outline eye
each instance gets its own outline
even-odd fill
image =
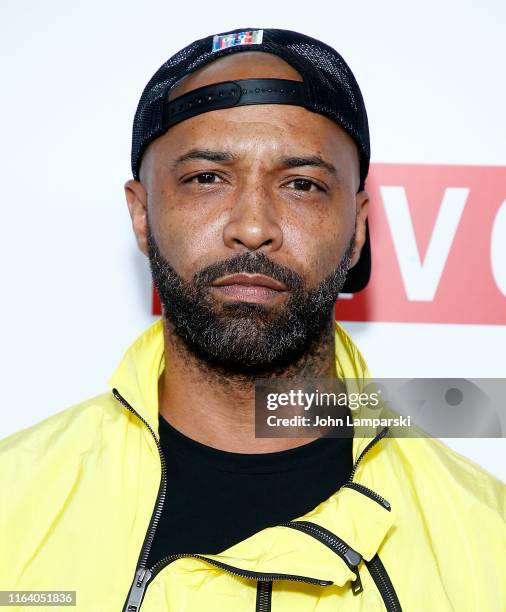
[[[291,181],[286,185],[293,185],[292,189],[299,191],[305,191],[307,192],[316,190],[323,191],[321,187],[313,181],[308,179],[299,178]]]
[[[184,181],[190,183],[195,182],[199,184],[210,184],[217,183],[220,178],[217,174],[210,172],[204,172],[193,176]]]

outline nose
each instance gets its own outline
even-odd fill
[[[269,252],[278,250],[283,242],[283,232],[279,222],[274,196],[258,182],[251,181],[236,192],[231,212],[223,231],[223,238],[227,247],[237,251],[254,251],[260,249]]]

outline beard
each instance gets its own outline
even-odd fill
[[[298,362],[320,345],[324,337],[333,333],[334,305],[345,282],[351,259],[354,235],[350,241],[345,254],[336,269],[315,288],[308,288],[302,277],[287,267],[274,262],[262,252],[245,252],[205,267],[196,273],[190,281],[185,281],[163,256],[154,238],[148,219],[148,256],[153,280],[162,304],[165,317],[173,332],[191,354],[208,367],[226,374],[253,376],[284,370]],[[212,298],[210,285],[221,276],[240,273],[256,273],[271,277],[286,285],[288,297],[281,306],[268,306],[264,304],[238,301],[222,302]]]

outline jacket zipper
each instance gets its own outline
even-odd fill
[[[387,612],[402,612],[401,605],[389,576],[377,553],[370,561],[364,560],[365,565],[366,565],[379,591],[385,605]],[[391,506],[387,500],[376,492],[361,484],[353,482],[354,475],[359,464],[368,451],[388,433],[388,427],[384,427],[374,439],[370,441],[358,458],[354,465],[348,482],[342,486],[347,487],[358,491],[375,501],[390,512]]]
[[[361,484],[353,482],[346,482],[341,488],[345,487],[356,490],[378,503],[383,507],[389,511],[391,511],[391,506],[389,502],[383,497],[376,492]]]
[[[364,457],[388,432],[389,428],[385,427],[376,435],[374,439],[370,441],[357,459],[351,471],[349,479],[341,488],[346,487],[356,490],[373,500],[389,511],[391,511],[391,505],[386,499],[376,492],[361,484],[353,482],[354,477],[358,466]]]
[[[377,553],[370,561],[364,561],[379,591],[385,605],[387,612],[402,612],[401,605],[389,576]]]
[[[329,548],[342,559],[355,575],[355,579],[351,584],[352,591],[354,595],[361,593],[363,589],[358,566],[362,559],[362,556],[339,537],[326,529],[314,523],[307,521],[295,521],[283,523],[280,525],[298,530],[315,538]]]
[[[147,586],[152,579],[168,564],[178,559],[187,557],[199,559],[216,566],[233,575],[262,582],[270,582],[274,580],[287,580],[298,581],[321,586],[331,585],[332,581],[318,579],[309,577],[286,574],[277,574],[249,572],[198,554],[189,554],[183,553],[168,556],[159,561],[150,569],[146,567],[149,554],[162,510],[166,494],[166,463],[160,443],[154,431],[147,421],[124,399],[115,387],[112,391],[117,401],[139,418],[147,427],[155,441],[161,461],[161,480],[153,512],[141,550],[134,579],[124,607],[124,612],[138,612]]]
[[[259,581],[257,584],[257,588],[256,605],[255,612],[271,612],[272,598],[272,582]]]
[[[363,588],[358,567],[363,558],[360,554],[348,545],[340,538],[331,532],[320,526],[311,522],[305,521],[294,521],[281,524],[281,525],[299,530],[310,535],[324,544],[339,556],[355,574],[356,578],[351,584],[353,594],[356,595],[362,592]],[[387,612],[402,612],[401,605],[389,576],[377,553],[370,561],[363,560],[368,569],[379,591],[385,605]]]
[[[124,608],[124,612],[137,612],[140,607],[146,586],[151,577],[151,571],[146,567],[149,554],[156,530],[161,514],[166,494],[166,463],[160,443],[154,431],[150,425],[122,396],[115,387],[112,391],[114,396],[118,401],[122,405],[132,413],[147,427],[155,441],[158,450],[161,463],[161,478],[156,500],[150,521],[140,553],[134,578]]]
[[[124,399],[115,387],[112,391],[116,399],[126,408],[140,419],[146,426],[154,439],[159,453],[161,464],[161,477],[160,484],[154,508],[146,534],[141,550],[137,566],[138,571],[146,569],[147,560],[154,536],[161,514],[166,494],[166,463],[160,443],[154,431],[148,422]]]
[[[334,583],[332,581],[303,576],[287,574],[262,573],[244,570],[207,557],[199,554],[185,553],[181,553],[168,556],[159,561],[150,569],[142,568],[137,571],[125,608],[125,612],[138,612],[146,589],[148,585],[162,569],[171,563],[182,558],[191,558],[198,559],[217,567],[230,574],[238,577],[253,580],[262,583],[271,583],[275,580],[287,580],[307,583],[308,584],[320,586],[328,586]]]
[[[368,452],[384,437],[385,437],[389,430],[389,426],[386,426],[369,442],[360,455],[357,459],[354,465],[350,474],[349,481],[347,482],[351,483],[355,475],[357,469],[360,463]]]
[[[264,573],[245,570],[230,565],[214,559],[211,559],[203,555],[191,553],[180,553],[165,557],[156,563],[150,571],[152,579],[163,569],[172,562],[181,558],[193,558],[202,560],[223,570],[230,574],[243,578],[259,581],[288,580],[302,582],[309,584],[321,586],[327,586],[333,584],[332,581],[297,575],[278,573]]]

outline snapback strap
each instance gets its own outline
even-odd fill
[[[210,111],[239,106],[262,104],[284,104],[306,107],[306,97],[304,83],[300,81],[263,78],[265,79],[249,79],[221,82],[196,89],[180,96],[171,101],[165,100],[163,109],[162,126],[165,129],[194,116]]]

